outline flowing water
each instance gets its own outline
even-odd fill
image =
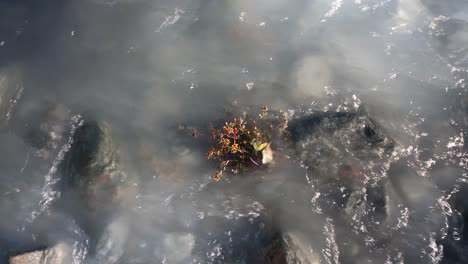
[[[468,3],[464,0],[441,1],[435,0],[144,0],[44,0],[0,0],[0,213],[0,263],[7,263],[8,256],[64,243],[72,249],[73,263],[268,263],[260,257],[278,232],[296,234],[308,245],[307,258],[312,263],[468,263],[468,229],[463,227],[468,221],[468,150],[466,146],[468,119]],[[391,159],[367,163],[364,178],[370,184],[381,180],[389,182],[381,191],[386,198],[386,219],[369,219],[376,207],[361,207],[355,212],[329,212],[327,205],[332,199],[317,181],[320,176],[299,161],[278,161],[266,174],[226,177],[218,183],[211,178],[217,169],[204,158],[208,147],[178,127],[203,130],[213,121],[225,117],[225,110],[242,110],[263,105],[293,113],[307,113],[313,110],[340,112],[366,111],[396,143]],[[106,122],[111,128],[120,157],[116,170],[123,169],[134,190],[125,199],[123,208],[112,213],[109,220],[86,222],[85,211],[68,198],[67,183],[73,175],[66,169],[74,144],[85,144],[74,137],[89,119]],[[331,159],[322,164],[332,167],[341,160]],[[341,219],[335,213],[350,216]]]

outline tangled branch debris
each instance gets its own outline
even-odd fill
[[[273,161],[273,147],[275,138],[283,131],[287,123],[287,117],[284,111],[279,111],[280,115],[274,115],[270,113],[267,106],[263,106],[260,114],[256,117],[245,114],[241,117],[234,117],[231,121],[227,122],[220,128],[211,127],[211,147],[206,155],[207,159],[215,160],[219,162],[219,168],[213,180],[219,181],[224,173],[229,172],[235,174],[242,173],[257,168],[263,168]]]

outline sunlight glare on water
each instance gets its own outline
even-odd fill
[[[146,0],[18,1],[0,0],[0,178],[0,212],[4,219],[0,225],[0,263],[8,263],[9,257],[46,248],[49,259],[68,257],[68,263],[340,263],[468,263],[468,149],[466,144],[468,123],[468,5],[466,1],[408,0],[301,0],[297,1],[277,0]],[[235,114],[265,107],[287,113],[292,142],[273,150],[273,163],[264,172],[225,176],[218,182],[212,180],[217,168],[206,160],[206,128]],[[341,182],[331,181],[333,173],[352,177]]]

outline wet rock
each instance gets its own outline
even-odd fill
[[[69,178],[67,186],[70,188],[76,188],[89,209],[103,211],[107,209],[113,208],[122,202],[130,190],[134,188],[136,183],[126,172],[122,163],[121,155],[111,131],[109,125],[103,122],[87,121],[76,132],[74,138],[74,143],[68,155],[67,161],[64,168]]]
[[[307,197],[314,197],[318,192],[317,205],[323,212],[351,228],[366,225],[366,231],[374,235],[381,233],[382,224],[388,219],[387,204],[386,184],[381,172],[386,170],[393,159],[393,153],[397,144],[393,139],[388,136],[384,129],[371,118],[364,113],[332,112],[317,112],[304,117],[295,119],[290,122],[285,135],[286,148],[292,158],[299,161],[307,170],[313,193],[309,193]]]
[[[283,229],[277,221],[276,212],[278,208],[269,206],[265,207],[259,202],[246,195],[228,195],[227,200],[217,209],[210,206],[197,223],[194,229],[195,244],[192,253],[195,261],[215,263],[257,263],[280,264],[312,264],[319,263],[317,252],[311,242],[299,232],[290,232]]]
[[[124,218],[120,217],[120,212],[124,209],[124,205],[131,201],[138,182],[126,172],[126,163],[120,152],[120,147],[109,125],[105,122],[91,121],[85,121],[76,131],[73,144],[67,156],[63,166],[67,182],[65,187],[70,193],[68,199],[78,206],[70,211],[79,221],[91,239],[89,255],[91,263],[117,263],[123,255],[127,238],[129,223]]]
[[[196,228],[194,254],[197,261],[215,263],[271,263],[274,259],[285,258],[277,252],[283,252],[279,249],[281,246],[281,234],[272,224],[265,214],[260,217],[254,218],[242,217],[238,219],[228,219],[223,217],[211,216],[206,217],[199,222]],[[276,263],[284,263],[280,261]]]
[[[46,250],[42,259],[42,264],[64,264],[71,263],[72,261],[72,248],[67,245],[63,243],[61,243],[52,248]]]
[[[396,143],[386,135],[382,128],[373,120],[369,117],[363,114],[357,113],[337,112],[318,112],[311,115],[291,121],[286,132],[286,141],[289,145],[288,149],[293,157],[297,157],[302,163],[306,167],[321,175],[330,177],[347,174],[354,177],[359,171],[354,171],[353,167],[360,167],[363,169],[369,169],[382,165],[382,161],[390,158]]]
[[[21,255],[10,258],[10,264],[37,264],[41,263],[41,259],[42,259],[44,255],[44,251],[36,251],[34,252],[26,253]]]
[[[65,264],[72,263],[72,250],[69,246],[64,243],[60,243],[53,247],[43,250],[36,251],[23,254],[16,256],[10,258],[9,263],[12,264]]]

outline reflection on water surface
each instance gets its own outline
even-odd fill
[[[467,183],[468,67],[468,6],[465,1],[410,0],[305,1],[185,0],[167,1],[159,0],[9,1],[0,1],[0,139],[2,150],[0,161],[0,210],[3,220],[0,224],[1,262],[21,253],[41,250],[46,263],[117,263],[467,263]],[[256,112],[263,104],[274,110],[284,109],[289,116],[289,126],[276,147],[274,163],[261,173],[223,177],[219,183],[212,180],[217,167],[206,159],[208,126],[229,119],[229,113]],[[194,129],[201,137],[191,137]]]

